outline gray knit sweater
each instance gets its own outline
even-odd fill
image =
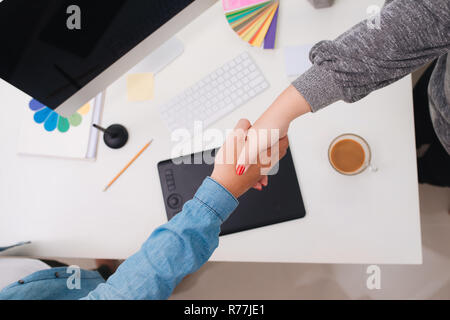
[[[314,46],[309,56],[314,66],[292,83],[309,103],[315,112],[337,101],[355,102],[363,98],[373,91],[386,86],[404,77],[432,60],[438,59],[429,87],[430,107],[434,128],[442,144],[450,155],[450,0],[392,0],[387,2],[381,12],[381,29],[369,28],[367,21],[360,23],[333,41],[322,41]]]

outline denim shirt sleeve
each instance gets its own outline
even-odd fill
[[[219,241],[220,226],[231,214],[237,207],[239,201],[222,186],[210,178],[206,178],[193,199],[185,204],[182,211],[169,222],[155,230],[139,251],[124,262],[105,284],[101,284],[84,299],[128,299],[132,300],[139,299],[151,299],[160,300],[169,298],[175,288],[185,276],[198,270],[203,264],[207,262],[218,245]]]

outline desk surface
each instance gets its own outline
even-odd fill
[[[131,130],[130,142],[123,150],[113,151],[100,144],[96,163],[53,159],[22,157],[16,154],[19,120],[24,111],[20,106],[29,98],[5,83],[0,83],[4,114],[0,119],[0,152],[3,160],[0,169],[0,245],[25,240],[33,241],[32,245],[14,250],[9,254],[54,257],[125,258],[137,251],[154,228],[166,222],[166,218],[156,165],[161,160],[170,158],[173,144],[158,114],[157,106],[236,55],[246,50],[253,56],[271,84],[271,89],[213,126],[220,129],[231,128],[242,116],[254,121],[289,83],[285,74],[283,50],[268,51],[252,48],[238,39],[227,25],[219,3],[178,34],[186,47],[185,53],[156,77],[156,99],[149,103],[128,103],[125,94],[125,80],[121,78],[108,89],[103,119],[103,124],[122,123]],[[411,82],[409,77],[352,105],[338,103],[317,114],[305,116],[295,122],[290,131],[291,145],[308,214],[304,219],[223,237],[211,260],[270,262],[413,264],[422,262],[418,191],[415,154]],[[373,0],[356,1],[340,0],[331,9],[313,10],[307,1],[283,0],[281,5],[278,46],[314,43],[322,39],[331,39],[365,17],[367,7]],[[347,132],[357,133],[367,139],[373,151],[373,163],[380,168],[377,173],[367,172],[355,177],[340,176],[329,166],[326,150],[334,137]],[[102,192],[103,187],[151,137],[155,139],[154,144],[106,194]]]

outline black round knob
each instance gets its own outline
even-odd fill
[[[123,126],[118,124],[114,124],[107,128],[105,133],[104,134],[104,141],[107,146],[113,149],[119,149],[125,146],[128,141],[129,137],[129,135],[127,129]]]
[[[167,202],[168,206],[172,209],[178,209],[182,206],[183,202],[181,195],[177,194],[171,194],[167,200]]]

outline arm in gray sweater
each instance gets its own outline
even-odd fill
[[[323,41],[314,46],[310,55],[313,66],[282,93],[255,123],[253,127],[256,131],[263,129],[279,129],[281,138],[288,133],[290,122],[302,115],[311,111],[317,111],[337,101],[355,102],[377,89],[384,87],[402,78],[432,60],[441,57],[439,65],[443,68],[431,82],[435,83],[434,95],[430,96],[430,106],[433,106],[432,118],[439,138],[450,154],[450,108],[448,108],[450,97],[445,95],[449,82],[445,73],[446,55],[450,47],[450,0],[394,0],[387,3],[381,13],[381,29],[370,29],[366,21],[360,23],[333,41]],[[246,146],[239,159],[238,166],[253,163],[262,150],[252,147],[257,144],[251,142],[249,137]],[[250,152],[249,160],[246,160],[247,148]]]
[[[360,23],[333,41],[322,41],[314,46],[310,55],[313,67],[297,79],[293,84],[311,106],[312,111],[317,111],[339,100],[354,102],[363,98],[373,91],[386,86],[404,77],[425,64],[447,53],[450,47],[450,0],[394,0],[386,4],[381,13],[381,29],[370,29],[365,21]]]

